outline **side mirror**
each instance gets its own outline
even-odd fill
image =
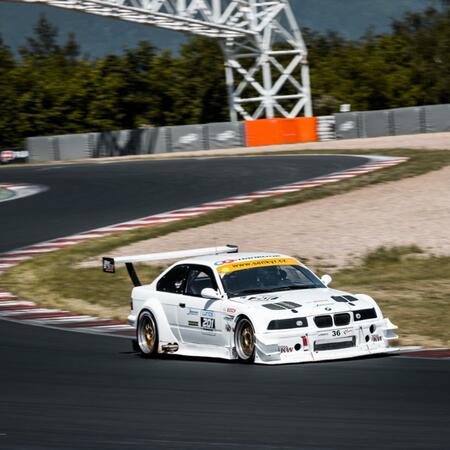
[[[204,298],[213,300],[217,300],[221,299],[221,297],[219,293],[213,289],[211,288],[204,288],[201,292],[201,296]]]
[[[326,274],[321,277],[321,282],[327,287],[332,281],[332,277],[330,275]]]

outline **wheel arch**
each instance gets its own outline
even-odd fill
[[[159,340],[160,346],[161,343],[174,342],[179,341],[172,332],[170,325],[163,308],[160,302],[153,298],[144,302],[142,306],[137,315],[137,325],[142,313],[146,311],[150,312],[153,316],[156,323],[158,330]]]

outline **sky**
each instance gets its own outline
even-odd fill
[[[186,40],[186,36],[180,33],[128,22],[37,4],[0,2],[0,34],[7,45],[16,51],[32,33],[33,27],[40,15],[44,14],[59,29],[61,40],[65,40],[69,32],[73,32],[81,45],[83,56],[93,58],[113,53],[120,53],[126,48],[133,48],[140,40],[149,40],[161,49],[169,48],[175,50]],[[350,39],[357,39],[370,28],[379,33],[388,31],[392,18],[399,18],[408,10],[422,10],[429,6],[439,6],[439,0],[290,0],[300,27],[306,27],[319,31],[333,30]]]

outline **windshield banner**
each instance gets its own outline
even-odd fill
[[[235,271],[256,268],[261,267],[283,265],[299,265],[299,261],[293,258],[272,258],[268,259],[264,259],[243,261],[239,261],[225,264],[221,266],[217,267],[217,271],[222,275]]]

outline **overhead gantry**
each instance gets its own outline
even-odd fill
[[[75,10],[86,13],[105,16],[211,38],[219,39],[224,54],[226,78],[231,120],[235,121],[239,119],[252,120],[259,118],[310,116],[312,112],[307,51],[301,32],[288,0],[107,0],[17,0],[21,3],[41,3],[56,7]]]

